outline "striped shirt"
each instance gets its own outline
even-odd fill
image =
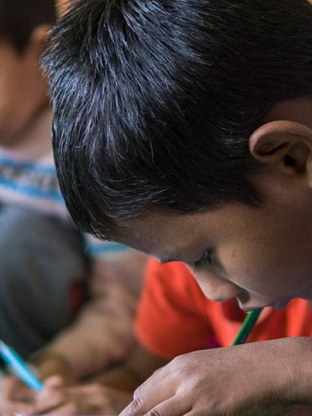
[[[16,155],[4,150],[0,148],[0,202],[4,203],[17,205],[35,209],[45,213],[54,215],[71,221],[59,188],[52,153],[36,160],[27,160]],[[91,256],[100,257],[119,253],[128,249],[124,246],[116,243],[101,241],[88,234],[85,234],[86,250]]]

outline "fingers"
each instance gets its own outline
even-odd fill
[[[44,410],[44,413],[37,413],[36,411],[36,415],[57,415],[68,416],[78,414],[77,407],[75,403],[73,402],[68,402],[61,405],[48,409]]]
[[[45,389],[38,397],[30,413],[24,415],[24,416],[37,415],[60,415],[64,416],[79,414],[107,414],[108,403],[107,398],[104,393],[103,388],[99,385],[92,385],[63,388],[59,388],[61,381],[55,377],[51,377],[45,384]]]
[[[74,380],[73,371],[71,365],[68,361],[63,355],[49,351],[41,355],[35,359],[36,364],[38,368],[41,380],[45,380],[55,375],[59,375],[63,380],[64,384],[68,385],[73,384]]]
[[[1,385],[0,415],[5,416],[11,416],[15,413],[20,414],[18,413],[24,414],[24,412],[29,412],[31,409],[37,393],[33,391],[26,386],[21,382],[14,376],[13,376],[3,378]]]
[[[44,381],[44,389],[41,393],[37,395],[36,399],[33,404],[32,408],[26,413],[24,413],[25,416],[29,416],[33,414],[46,414],[54,409],[58,408],[64,404],[66,399],[65,389],[63,389],[63,382],[62,377],[58,376],[53,376]]]
[[[90,385],[83,386],[78,389],[73,388],[69,388],[68,391],[72,401],[76,404],[76,413],[81,414],[89,414],[93,415],[102,414],[113,414],[118,412],[113,412],[112,403],[112,396],[114,391],[107,391],[107,389],[100,385],[96,384],[88,384]]]
[[[11,416],[14,414],[19,415],[23,415],[28,413],[32,411],[32,404],[27,404],[19,402],[11,402],[4,405],[1,410],[1,416]]]
[[[155,406],[156,407],[151,406],[149,402],[137,397],[121,412],[119,416],[144,416],[142,415],[165,416],[169,415],[172,416],[182,416],[188,414],[192,409],[183,398],[181,394],[177,394]]]
[[[48,390],[51,389],[60,389],[64,387],[65,383],[63,377],[60,375],[53,375],[45,380],[44,383],[44,388]]]
[[[20,381],[14,376],[4,377],[1,386],[1,394],[2,400],[15,401],[23,401],[28,402],[33,401],[37,393],[33,391]]]
[[[64,387],[64,381],[62,376],[57,375],[48,378],[44,382],[44,388],[43,392],[39,393],[34,392],[14,377],[8,377],[3,380],[1,394],[1,404],[0,408],[2,416],[17,414],[28,416],[35,414],[56,414],[56,412],[66,415],[76,413],[76,408],[74,403],[67,401],[65,406],[66,390]]]
[[[149,411],[153,410],[153,412],[165,410],[167,406],[172,407],[176,401],[176,397],[174,383],[170,383],[167,374],[167,369],[165,366],[164,368],[156,372],[138,388],[134,391],[133,401],[121,412],[120,416],[139,416],[147,414]],[[181,410],[181,403],[178,407],[179,411]],[[169,412],[170,416],[175,416],[170,413]],[[160,414],[156,413],[157,416]],[[179,413],[180,416],[183,414]]]

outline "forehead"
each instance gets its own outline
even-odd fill
[[[216,208],[189,214],[184,214],[159,211],[150,211],[137,218],[128,220],[117,220],[118,224],[121,228],[121,232],[117,237],[117,241],[164,260],[171,259],[186,261],[185,256],[197,256],[199,249],[224,246],[230,243],[236,245],[251,244],[255,239],[269,240],[274,230],[289,229],[290,217],[294,223],[293,210],[286,209],[287,203],[280,203],[272,199],[270,203],[260,207],[254,207],[236,203],[228,203]],[[275,239],[279,240],[285,238],[278,233]]]
[[[129,220],[118,221],[118,224],[123,228],[119,238],[125,244],[165,260],[164,257],[169,258],[175,258],[178,253],[183,250],[183,247],[189,245],[194,237],[194,233],[190,233],[198,223],[199,219],[197,215],[171,213],[151,211],[137,218]]]
[[[122,231],[118,237],[118,241],[142,251],[155,256],[164,261],[171,259],[177,260],[184,259],[186,254],[197,254],[196,250],[203,245],[209,246],[226,242],[229,237],[232,241],[236,241],[244,234],[251,234],[256,232],[255,227],[254,216],[258,214],[254,212],[254,208],[244,206],[227,204],[221,208],[210,209],[205,211],[188,214],[161,212],[151,211],[135,219],[118,221],[118,225],[122,227]]]

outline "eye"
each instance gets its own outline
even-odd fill
[[[194,268],[196,272],[200,271],[202,267],[203,267],[206,265],[212,265],[213,262],[212,257],[212,249],[207,249],[203,254],[201,258],[194,262]]]

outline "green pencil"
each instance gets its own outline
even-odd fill
[[[243,323],[241,328],[232,344],[232,346],[243,344],[245,343],[252,330],[254,327],[263,308],[259,308],[249,312]]]

